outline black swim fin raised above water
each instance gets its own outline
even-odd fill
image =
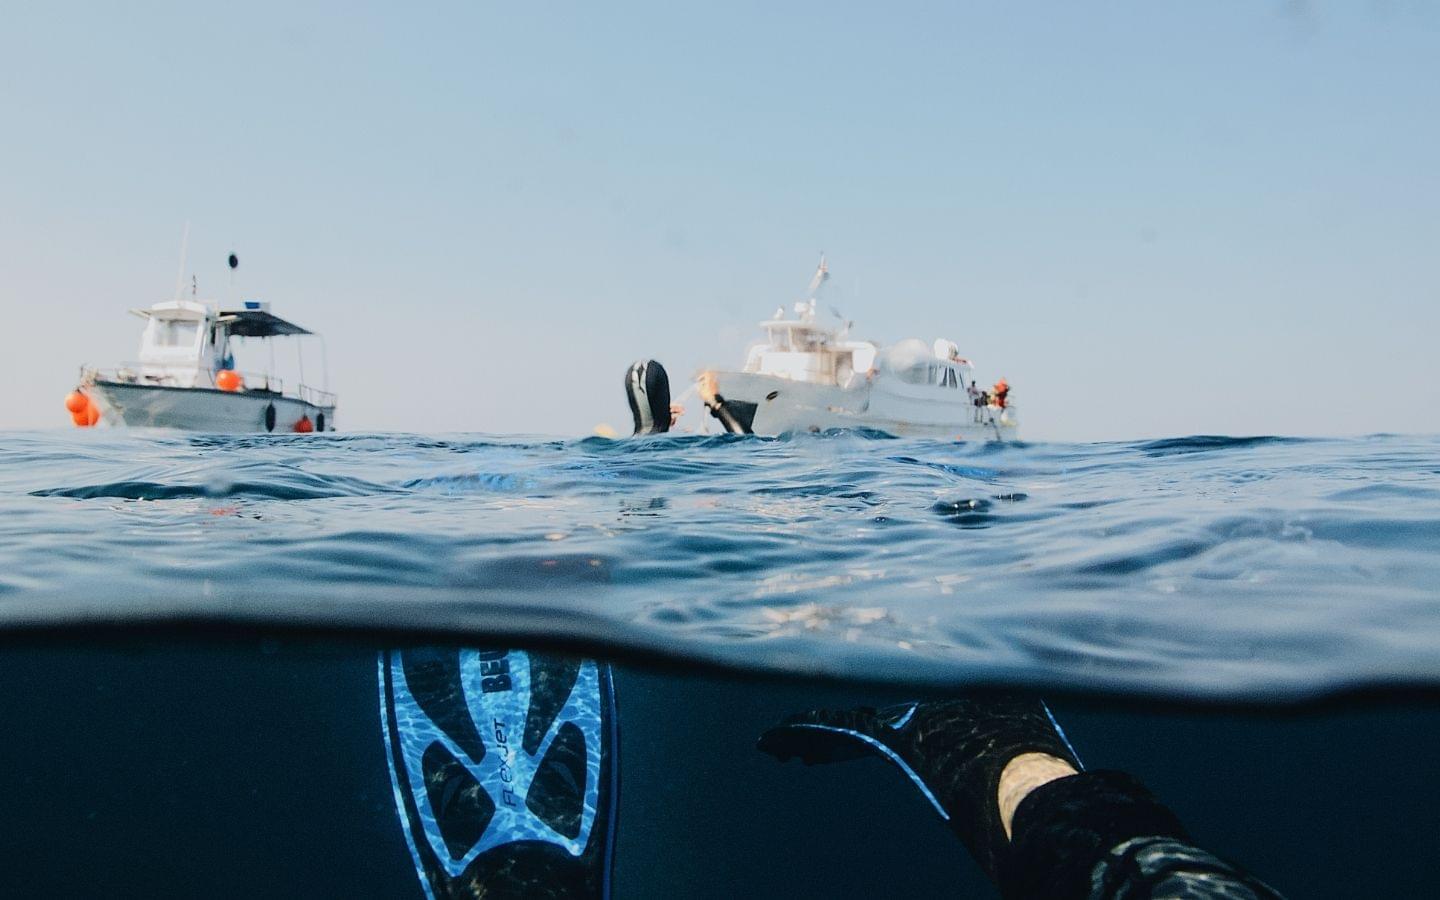
[[[670,385],[668,374],[663,366],[655,360],[643,360],[633,363],[627,370],[624,382],[628,404],[632,413],[633,434],[640,435],[664,433],[669,431],[672,417]]]
[[[616,787],[614,698],[608,668],[591,660],[562,658],[515,650],[420,649],[384,653],[380,659],[381,711],[397,808],[424,890],[430,897],[608,897],[612,852]]]

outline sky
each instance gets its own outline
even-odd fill
[[[141,323],[125,311],[172,297],[187,222],[188,266],[202,296],[264,299],[280,314],[321,332],[341,430],[577,434],[629,422],[620,381],[629,361],[656,357],[681,381],[704,366],[736,367],[775,307],[801,299],[822,250],[833,274],[824,299],[855,322],[855,337],[954,339],[985,381],[1008,378],[1027,439],[1085,441],[1196,434],[1332,435],[1440,430],[1440,5],[1423,2],[779,3],[729,3],[181,4],[9,4],[0,33],[0,311],[0,429],[70,428],[62,402],[81,366],[134,359]],[[306,351],[307,380],[318,381],[319,346]],[[224,258],[233,250],[242,262],[232,282]]]

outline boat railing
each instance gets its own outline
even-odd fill
[[[164,368],[153,363],[123,362],[113,367],[105,368],[81,366],[81,381],[100,380],[126,384],[181,387],[220,388],[216,381],[216,373],[206,370],[184,370],[188,383],[183,383],[179,373],[164,372]],[[241,379],[240,392],[265,393],[284,395],[284,380],[267,373],[235,370]],[[304,392],[310,389],[301,384],[302,400]]]
[[[284,384],[283,380],[265,373],[244,372],[236,370],[241,379],[242,392],[263,392],[284,395]],[[221,387],[214,383],[216,373],[210,373],[210,379],[214,387]]]
[[[335,407],[337,400],[337,396],[334,392],[323,391],[301,383],[298,388],[298,397],[303,401],[322,408]]]

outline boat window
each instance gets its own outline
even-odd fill
[[[191,320],[178,320],[156,319],[153,322],[155,345],[163,347],[192,347],[195,343],[200,322]]]

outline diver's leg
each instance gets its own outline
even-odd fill
[[[1012,697],[989,697],[904,705],[883,710],[813,711],[791,717],[760,737],[759,748],[783,760],[797,756],[809,765],[877,754],[898,766],[931,802],[1007,898],[1276,897],[1276,892],[1191,843],[1178,819],[1131,776],[1114,771],[1085,771],[1048,708],[1040,700]]]
[[[1280,895],[1233,865],[1201,849],[1189,839],[1177,817],[1133,777],[1119,771],[1092,771],[1045,779],[1028,791],[1010,793],[1014,806],[1009,848],[997,873],[1002,895],[1008,898],[1219,898],[1262,900]]]
[[[742,404],[737,401],[728,401],[716,394],[715,403],[706,405],[711,415],[722,423],[727,432],[734,434],[753,434],[752,426],[755,410],[755,404]]]
[[[697,393],[712,417],[720,421],[727,432],[734,434],[753,434],[753,422],[757,408],[755,403],[736,401],[728,401],[718,393],[718,381],[713,371],[706,371],[701,374],[697,382]]]

